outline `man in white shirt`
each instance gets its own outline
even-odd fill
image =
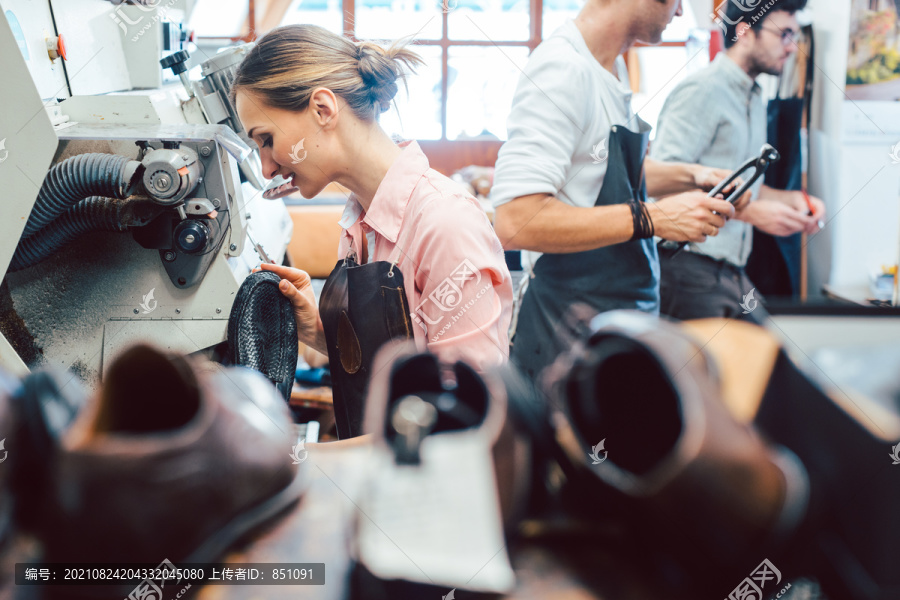
[[[517,87],[508,124],[509,138],[499,153],[491,195],[496,211],[495,228],[505,249],[521,249],[531,277],[520,308],[511,356],[533,378],[564,349],[556,330],[573,304],[583,303],[598,311],[628,308],[654,312],[659,311],[659,266],[653,234],[668,240],[701,242],[714,235],[734,213],[734,206],[704,194],[726,176],[729,171],[685,164],[644,161],[649,129],[632,111],[630,90],[622,54],[636,42],[658,43],[666,26],[681,9],[681,0],[588,0],[576,19],[566,23],[532,53]],[[654,204],[645,203],[647,193],[655,197],[670,196]]]

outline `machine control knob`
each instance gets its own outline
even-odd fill
[[[188,254],[192,254],[200,252],[204,250],[210,237],[209,227],[201,221],[196,219],[189,219],[183,221],[176,226],[175,233],[175,246],[181,251]]]
[[[161,193],[167,193],[172,186],[172,180],[166,172],[161,171],[151,175],[151,184],[154,190]]]
[[[187,50],[181,50],[159,60],[162,68],[171,68],[174,75],[178,75],[183,72],[187,71],[186,63],[190,56]]]
[[[58,58],[62,57],[64,61],[67,60],[67,55],[65,43],[63,36],[59,35],[60,36],[51,36],[47,38],[47,46],[48,54],[51,60],[54,61]]]
[[[202,166],[196,152],[190,148],[183,146],[177,149],[172,148],[152,149],[145,155],[141,162],[144,167],[143,182],[144,188],[148,196],[156,202],[165,206],[175,206],[181,203],[196,187],[202,177]]]
[[[187,50],[180,50],[159,60],[163,69],[170,68],[174,74],[179,77],[189,97],[194,97],[194,93],[192,85],[187,72],[188,70],[186,64],[190,56]],[[184,31],[182,31],[182,39],[184,35]],[[183,38],[180,42],[183,43]]]

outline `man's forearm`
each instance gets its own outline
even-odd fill
[[[529,250],[550,253],[568,253],[585,251],[628,241],[633,235],[632,211],[623,198],[623,204],[595,207],[572,207],[547,194],[537,194],[518,198],[496,208],[495,230],[504,248],[508,250]]]
[[[762,185],[759,193],[758,198],[762,200],[774,200],[788,205],[796,208],[798,195],[800,192],[793,190],[781,190]]]
[[[662,162],[647,158],[644,163],[646,181],[648,195],[656,198],[684,192],[696,189],[695,171],[696,166],[691,164],[674,162]]]

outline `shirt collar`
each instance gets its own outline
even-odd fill
[[[755,93],[761,93],[761,86],[742,69],[724,52],[720,52],[715,58],[713,63],[720,75],[729,86],[739,91],[744,95],[749,96]]]
[[[616,64],[617,74],[615,75],[600,64],[591,52],[581,32],[573,19],[567,19],[559,29],[562,35],[570,42],[577,52],[587,60],[588,64],[601,73],[602,77],[617,87],[630,101],[632,93],[625,63],[621,56],[616,58]]]
[[[339,223],[346,231],[362,218],[362,222],[392,242],[396,243],[407,205],[418,182],[430,167],[427,158],[415,140],[398,144],[403,150],[391,166],[376,191],[368,212],[364,212],[362,206],[353,194],[349,198]]]

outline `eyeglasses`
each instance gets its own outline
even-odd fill
[[[782,44],[786,46],[797,40],[800,34],[799,31],[792,29],[775,29],[764,27],[760,28],[780,36]]]

